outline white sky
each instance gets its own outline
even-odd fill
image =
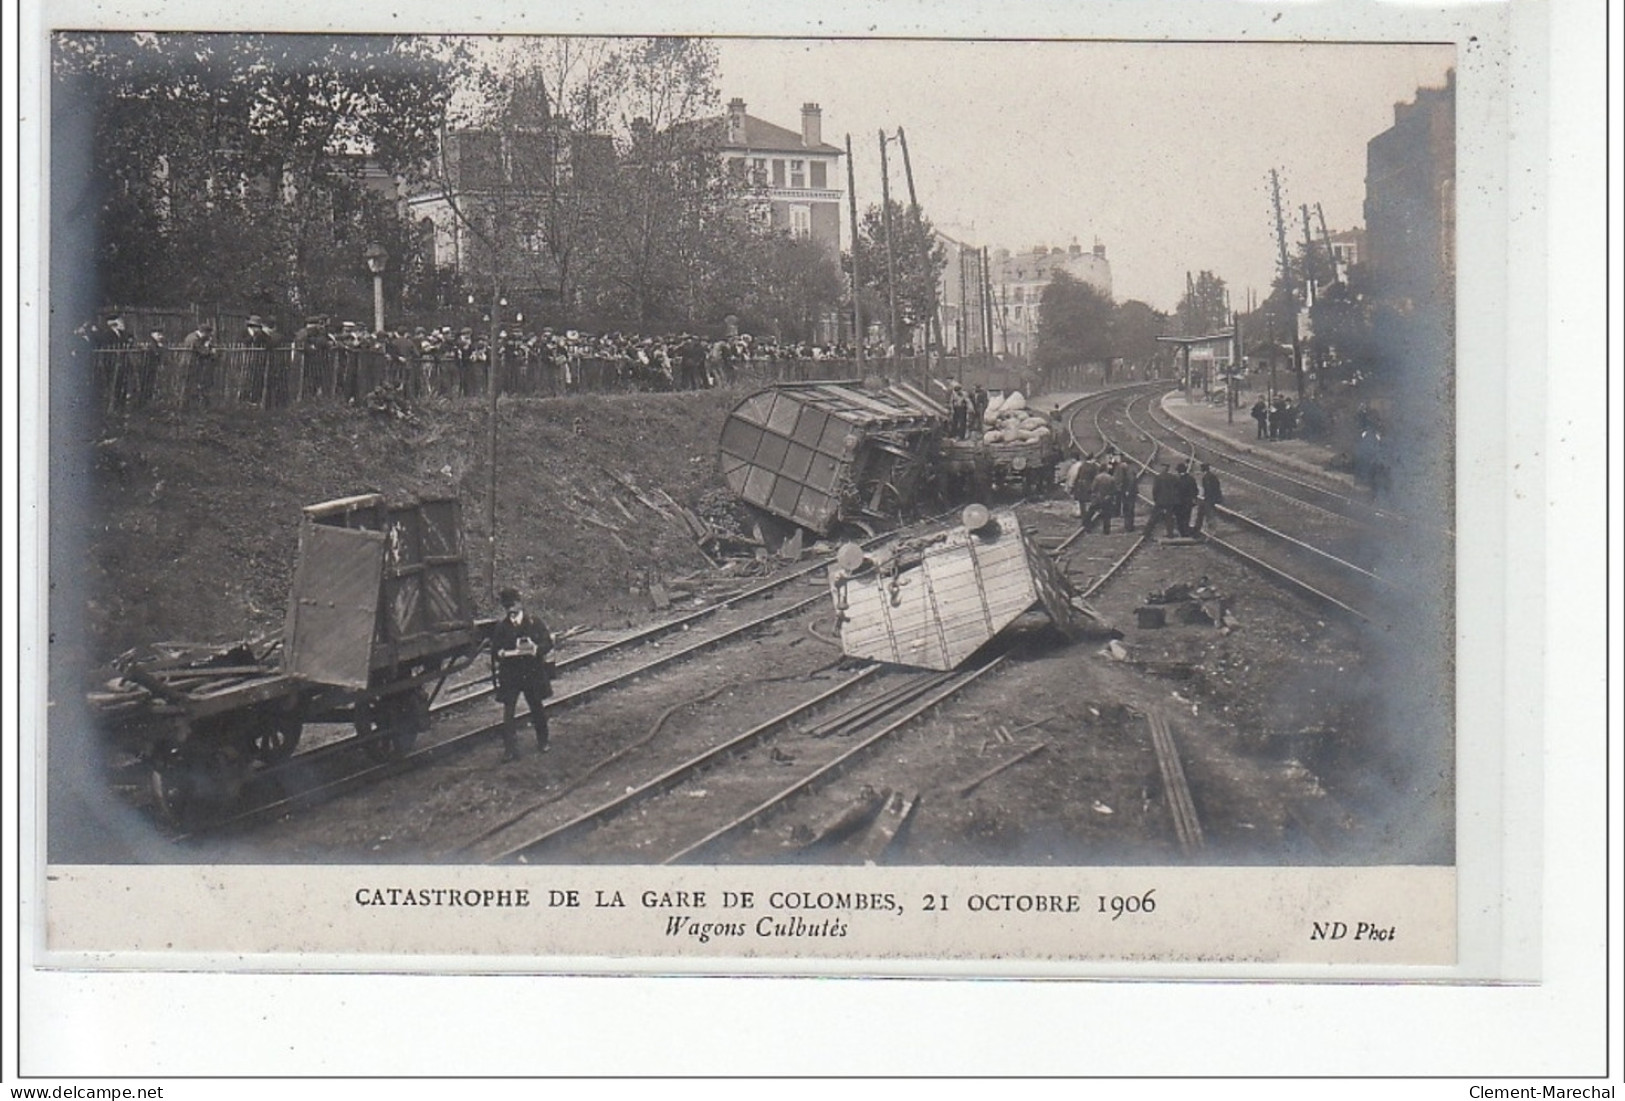
[[[1320,204],[1332,232],[1362,223],[1366,141],[1392,124],[1394,103],[1413,99],[1418,86],[1440,86],[1455,57],[1453,46],[1250,43],[970,42],[736,38],[719,40],[721,98],[742,97],[750,114],[798,130],[803,101],[822,105],[824,141],[840,146],[852,134],[860,209],[880,199],[878,130],[905,129],[920,203],[937,227],[973,244],[1022,250],[1036,245],[1105,244],[1118,300],[1137,298],[1170,310],[1183,292],[1186,270],[1211,269],[1230,285],[1238,307],[1248,286],[1267,293],[1277,256],[1268,186],[1269,168],[1281,168],[1284,202]],[[892,148],[893,197],[907,198],[900,158]],[[1302,223],[1294,212],[1288,235],[1301,239]]]

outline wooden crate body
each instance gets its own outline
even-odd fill
[[[285,628],[285,669],[310,682],[363,689],[379,679],[375,674],[458,648],[473,634],[475,619],[461,529],[460,503],[454,498],[435,498],[389,507],[382,496],[370,493],[305,508],[298,559]]]
[[[850,656],[934,670],[953,670],[1027,611],[1040,606],[1066,634],[1074,634],[1078,627],[1070,586],[1048,557],[1024,534],[1013,511],[994,511],[988,526],[974,532],[958,527],[923,540],[900,541],[876,552],[868,565],[850,576],[839,570],[832,574],[831,590],[839,615],[843,651]]]
[[[781,384],[746,396],[727,416],[719,444],[719,471],[734,493],[749,504],[822,535],[842,520],[893,517],[910,504],[928,473],[935,443],[948,411],[916,389],[903,385],[876,389],[846,380]]]

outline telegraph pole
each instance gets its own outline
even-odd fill
[[[922,258],[927,267],[928,275],[931,262],[930,242],[925,240],[919,205],[917,199],[906,138],[903,128],[898,127],[897,138],[902,152],[909,195],[912,221],[917,235],[926,249],[926,255]],[[930,284],[929,310],[927,317],[927,362],[929,371],[930,359],[930,345],[934,343],[940,354],[943,347],[943,338],[940,319],[938,315],[937,282],[933,277]]]
[[[848,165],[848,181],[849,209],[852,241],[851,246],[851,285],[855,347],[855,362],[860,379],[865,375],[865,361],[864,346],[865,335],[860,298],[861,281],[858,254],[858,224],[855,191],[855,177],[850,134],[846,134],[846,153]]]
[[[1296,313],[1296,295],[1292,284],[1284,218],[1282,210],[1278,171],[1272,168],[1271,173],[1272,192],[1282,286],[1287,290],[1294,306],[1291,324],[1293,366],[1297,381],[1297,392],[1300,402],[1303,396],[1303,374],[1300,359],[1301,354]],[[1271,384],[1272,395],[1275,388],[1274,371],[1272,353]]]
[[[985,245],[981,251],[982,306],[984,317],[984,337],[988,371],[992,369],[994,360],[993,339],[994,311],[992,299],[992,288],[989,255],[989,249]]]
[[[889,310],[889,340],[891,354],[894,360],[897,352],[897,336],[898,320],[896,290],[896,273],[891,220],[889,189],[889,171],[887,153],[887,137],[883,131],[879,131],[879,142],[882,165],[883,209],[883,227],[887,263]],[[896,366],[894,361],[891,366],[895,372]]]
[[[1234,424],[1234,413],[1238,400],[1237,381],[1244,365],[1241,315],[1232,310],[1232,351],[1230,376],[1227,380],[1226,404],[1227,408],[1227,424]]]
[[[1321,205],[1317,203],[1315,208],[1319,223],[1322,238],[1330,266],[1332,282],[1339,282],[1338,262],[1332,245]]]
[[[1304,203],[1301,208],[1303,222],[1305,259],[1304,269],[1305,296],[1303,310],[1306,315],[1316,302],[1317,296],[1317,287],[1309,260],[1312,255],[1314,244],[1311,230],[1308,205]],[[1300,373],[1299,397],[1301,402],[1303,396],[1305,371]],[[1312,345],[1304,350],[1305,368],[1312,357]],[[1316,375],[1318,385],[1318,369]]]

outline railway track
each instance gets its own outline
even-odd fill
[[[1290,476],[1274,487],[1223,468],[1227,496],[1248,503],[1249,512],[1224,504],[1215,510],[1231,529],[1220,536],[1211,521],[1204,535],[1206,542],[1319,606],[1366,624],[1385,620],[1404,594],[1393,583],[1347,553],[1349,549],[1373,546],[1376,536],[1360,518],[1333,511],[1306,497],[1309,483]],[[1154,408],[1158,398],[1153,387],[1118,396],[1095,405],[1091,433],[1104,445],[1114,446],[1147,472],[1160,456],[1188,457],[1189,438],[1165,428],[1149,413],[1136,416],[1137,407]],[[1344,530],[1334,550],[1284,531],[1294,520],[1293,508],[1307,510]],[[1136,456],[1134,444],[1151,445],[1147,459]],[[1277,504],[1266,516],[1256,515],[1265,499]],[[1283,486],[1298,485],[1296,495]]]
[[[485,742],[500,731],[501,720],[457,723],[453,720],[493,693],[487,679],[479,677],[431,704],[430,715],[436,722],[425,737],[398,753],[372,752],[386,735],[341,738],[300,752],[277,764],[256,770],[245,783],[242,801],[226,813],[194,822],[173,838],[179,844],[202,834],[248,829],[292,811],[323,802],[404,771],[432,764]],[[833,560],[821,558],[703,609],[652,625],[630,635],[564,658],[557,664],[561,676],[545,706],[550,713],[576,705],[649,674],[741,640],[829,601],[825,588],[762,613],[745,616],[742,621],[717,623],[718,629],[670,648],[661,648],[663,639],[751,602],[773,599],[795,584],[812,579]],[[612,668],[580,682],[579,675],[607,664]],[[939,515],[921,523],[925,528],[944,519]],[[874,545],[889,535],[867,541]]]
[[[594,847],[617,851],[609,832],[629,807],[645,808],[682,797],[703,775],[708,785],[737,770],[717,767],[725,761],[756,756],[772,740],[782,757],[771,757],[770,785],[730,802],[731,812],[706,816],[711,828],[666,851],[652,855],[644,845],[618,851],[627,859],[695,860],[726,848],[730,839],[826,781],[867,750],[989,671],[997,662],[961,673],[902,676],[883,691],[868,695],[816,725],[811,738],[796,726],[814,711],[831,709],[850,695],[863,692],[878,673],[868,669],[782,715],[700,753],[696,760],[660,769],[652,776],[619,785],[613,798],[557,818],[565,807],[577,805],[562,792],[542,796],[550,826],[535,837],[514,837],[533,812],[503,825],[496,836],[466,842],[467,858],[492,860],[547,859],[589,831],[595,834]],[[634,679],[743,638],[827,600],[823,589],[803,599],[793,594],[780,607],[733,622],[727,610],[778,597],[795,583],[813,578],[829,564],[820,559],[716,603],[561,659],[555,696],[546,703],[550,710],[582,703]],[[418,745],[395,757],[355,768],[358,739],[350,738],[303,752],[253,777],[251,805],[205,824],[208,834],[244,829],[488,742],[501,724],[487,720],[473,725],[445,722],[490,694],[489,686],[473,679],[434,701],[433,713],[443,720]],[[1146,542],[1143,535],[1084,592],[1087,597],[1105,586]],[[1090,395],[1078,407],[1094,408],[1097,425],[1108,396]],[[666,639],[714,625],[717,629],[669,646]],[[639,828],[637,837],[668,836],[664,831]],[[1153,382],[1122,388],[1135,393],[1159,386]],[[1059,553],[1082,532],[1078,530],[1054,551]],[[786,749],[793,734],[797,749]]]
[[[550,796],[499,824],[464,847],[473,856],[491,863],[544,861],[589,838],[597,861],[665,864],[702,861],[725,852],[729,843],[834,778],[908,724],[998,667],[1004,659],[1001,654],[973,668],[944,673],[905,673],[872,664],[837,685],[737,735],[732,736],[630,785],[611,777],[601,786],[616,793],[570,811]],[[695,816],[694,799],[705,799],[707,814]],[[858,689],[887,681],[879,691],[859,695]]]

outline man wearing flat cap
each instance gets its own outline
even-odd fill
[[[539,753],[548,749],[549,732],[543,702],[551,693],[550,680],[551,663],[546,659],[554,642],[545,623],[525,610],[520,593],[512,588],[504,588],[498,596],[506,612],[495,626],[491,640],[491,659],[496,698],[504,707],[502,731],[506,761],[516,760],[519,756],[515,722],[517,702],[521,695],[526,699]]]

